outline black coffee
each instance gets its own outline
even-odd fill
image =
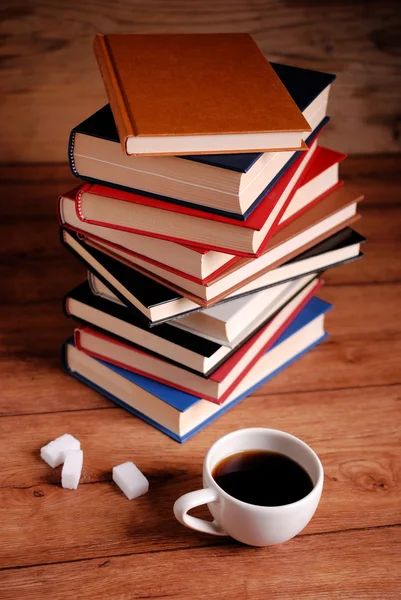
[[[296,462],[290,458],[280,453],[268,451],[254,450],[238,453],[228,456],[214,467],[212,475],[217,484],[229,495],[246,503],[263,506],[278,506],[292,503],[301,499],[311,492],[314,486],[309,474]]]

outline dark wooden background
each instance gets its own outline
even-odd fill
[[[332,92],[329,113],[335,117],[325,135],[325,143],[336,149],[355,154],[397,152],[401,150],[401,66],[401,3],[387,0],[144,0],[72,0],[65,2],[58,0],[3,0],[0,12],[3,21],[1,33],[2,103],[2,143],[0,147],[0,162],[65,162],[68,131],[107,101],[92,50],[92,38],[96,33],[129,32],[250,32],[270,60],[337,73],[338,78]]]

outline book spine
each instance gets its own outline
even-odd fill
[[[91,271],[88,270],[87,275],[87,279],[90,290],[91,291],[93,295],[102,297],[102,296],[98,291],[95,284],[94,275]],[[82,240],[85,242],[85,239]]]
[[[90,223],[91,221],[86,219],[83,212],[82,205],[82,197],[84,192],[88,192],[91,189],[92,185],[88,183],[84,184],[78,188],[75,194],[75,208],[76,214],[80,221]]]
[[[74,338],[70,337],[65,340],[60,349],[60,359],[61,365],[63,369],[67,374],[71,374],[71,371],[68,364],[67,357],[67,349],[69,344],[73,344],[73,339]]]
[[[68,293],[64,295],[62,302],[62,309],[64,314],[67,318],[71,318],[72,315],[71,314],[69,308],[69,295]]]
[[[83,351],[83,349],[81,343],[80,333],[81,333],[79,328],[75,328],[74,331],[74,338],[73,336],[75,346],[78,350]]]
[[[75,161],[74,153],[75,137],[75,130],[72,130],[69,137],[68,150],[68,157],[70,169],[72,173],[75,177],[80,177],[80,176],[76,168]]]
[[[60,196],[57,201],[57,217],[59,225],[62,226],[64,225],[64,220],[62,212],[62,197]]]
[[[128,137],[135,136],[135,129],[128,112],[121,87],[109,50],[105,36],[99,34],[95,36],[94,45],[94,50],[95,54],[110,103],[122,146],[125,154],[128,154],[126,144]]]

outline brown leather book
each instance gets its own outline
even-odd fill
[[[95,37],[94,48],[124,151],[130,155],[166,155],[229,153],[280,150],[297,150],[305,148],[303,139],[311,128],[273,69],[249,34],[235,34],[123,34],[99,35]]]

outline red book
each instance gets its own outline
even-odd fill
[[[312,206],[324,197],[328,191],[334,191],[335,186],[339,184],[339,165],[345,159],[347,155],[324,147],[318,147],[315,152],[307,168],[304,172],[299,183],[298,191],[292,197],[278,224],[277,232],[286,226],[303,213],[305,209]]]
[[[223,403],[238,384],[241,379],[265,352],[269,349],[311,298],[322,285],[322,281],[316,278],[308,284],[279,311],[279,313],[258,331],[209,377],[202,376],[164,361],[146,352],[91,329],[87,327],[78,328],[75,332],[75,343],[78,349],[94,357],[161,382],[186,392],[219,404]]]
[[[168,269],[179,274],[187,274],[201,281],[207,277],[215,275],[227,266],[235,263],[239,257],[231,254],[209,250],[204,248],[176,243],[166,240],[90,224],[80,221],[75,210],[75,201],[76,195],[80,188],[80,186],[59,197],[58,202],[58,217],[60,225],[81,235],[89,238],[107,246],[127,253],[132,256],[160,267]]]
[[[94,225],[89,225],[90,231],[86,233],[78,228],[74,230],[85,236],[87,240],[106,252],[110,251],[119,253],[132,264],[132,267],[141,266],[149,271],[160,275],[160,268],[165,271],[164,279],[169,280],[169,272],[175,275],[202,285],[206,285],[218,277],[241,260],[241,257],[209,251],[208,259],[214,260],[215,264],[212,272],[203,277],[197,277],[183,269],[189,264],[183,257],[183,253],[190,253],[197,250],[205,255],[208,251],[204,249],[153,239],[153,244],[149,243],[152,238],[123,232],[125,236],[129,236],[128,242],[137,241],[136,247],[140,248],[142,243],[143,253],[127,248],[116,242],[121,232],[99,227]],[[279,231],[323,199],[342,184],[338,180],[339,163],[347,156],[325,148],[318,147],[305,171],[297,191],[292,197],[275,231]],[[156,245],[163,244],[168,246],[157,250]],[[101,238],[102,231],[106,233],[108,239]],[[151,256],[146,256],[145,252],[150,250]],[[167,260],[169,264],[161,262]],[[97,232],[93,235],[93,230]]]
[[[242,256],[256,256],[260,254],[277,227],[290,201],[301,185],[302,177],[316,149],[316,140],[309,150],[301,155],[265,196],[245,222],[183,206],[165,202],[156,199],[95,184],[83,184],[76,194],[76,213],[81,222],[163,239],[175,242]]]

